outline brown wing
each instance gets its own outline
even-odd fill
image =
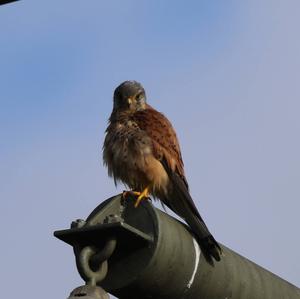
[[[168,174],[173,187],[172,193],[167,195],[169,198],[162,199],[165,204],[186,221],[194,233],[196,238],[207,261],[213,266],[213,258],[218,261],[220,260],[221,248],[209,231],[198,211],[191,196],[190,196],[187,182],[184,175],[184,168],[177,136],[171,124],[165,116],[148,105],[146,110],[136,112],[133,117],[133,119],[141,129],[145,131],[152,140],[154,157],[161,162]]]
[[[187,188],[188,186],[184,173],[184,164],[182,158],[179,143],[175,131],[172,126],[169,120],[161,113],[152,108],[150,105],[147,105],[147,109],[139,111],[134,114],[133,119],[138,125],[141,129],[145,131],[152,140],[153,148],[153,153],[156,159],[165,163],[166,163],[168,168],[179,175],[183,180]]]

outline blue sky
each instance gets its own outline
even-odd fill
[[[295,0],[209,1],[156,1],[46,1],[28,0],[0,6],[0,80],[1,84],[0,137],[1,224],[4,229],[0,259],[1,267],[2,295],[7,298],[13,288],[17,295],[31,293],[33,281],[39,293],[47,291],[43,298],[66,297],[69,291],[82,282],[76,271],[71,248],[51,236],[54,230],[67,227],[73,219],[86,217],[98,203],[122,190],[122,185],[116,190],[102,165],[101,150],[106,124],[112,108],[112,94],[115,87],[124,80],[133,79],[140,81],[146,89],[149,103],[162,112],[172,121],[179,135],[191,192],[201,213],[217,239],[229,247],[300,287],[299,251],[300,143],[299,137],[300,83],[299,2]]]

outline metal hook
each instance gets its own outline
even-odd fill
[[[111,256],[114,251],[116,247],[116,238],[111,238],[107,240],[107,241],[104,247],[99,252],[99,249],[93,246],[87,246],[81,249],[79,253],[76,256],[76,261],[78,270],[82,277],[86,280],[89,285],[95,285],[103,280],[107,274],[108,270],[108,266],[107,259]],[[99,265],[98,269],[95,271],[91,268],[91,264],[95,264]]]

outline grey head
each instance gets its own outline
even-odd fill
[[[145,91],[143,87],[139,82],[135,81],[126,81],[122,83],[115,89],[114,94],[114,110],[123,111],[130,111],[134,112],[135,111],[144,110],[146,107],[146,96]]]

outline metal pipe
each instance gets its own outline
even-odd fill
[[[117,241],[117,246],[113,254],[108,260],[108,271],[106,277],[99,285],[112,294],[122,299],[152,298],[159,299],[214,299],[218,298],[243,299],[300,299],[300,289],[222,245],[224,257],[212,267],[206,261],[202,255],[198,245],[187,226],[153,206],[150,202],[143,202],[138,209],[133,206],[134,201],[129,199],[124,201],[120,195],[106,201],[94,210],[81,227],[55,232],[55,236],[74,246],[83,246],[88,245],[101,247],[108,238],[115,236]]]

